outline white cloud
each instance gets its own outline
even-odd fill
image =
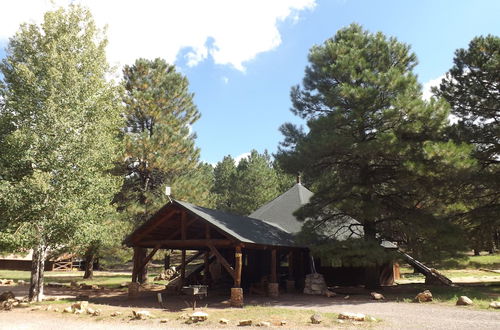
[[[278,23],[287,19],[296,20],[301,11],[314,8],[316,0],[244,0],[240,1],[228,0],[173,0],[169,1],[153,0],[138,1],[134,0],[113,1],[93,0],[57,0],[57,5],[75,2],[88,6],[100,26],[107,24],[109,41],[108,56],[113,64],[129,64],[139,57],[151,58],[162,57],[173,63],[182,49],[189,49],[186,58],[188,65],[193,66],[212,56],[215,63],[223,65],[230,65],[239,70],[244,71],[244,63],[254,58],[257,54],[275,49],[281,42],[281,37],[277,27]],[[2,4],[0,15],[0,39],[5,40],[17,30],[20,23],[30,21],[40,22],[43,12],[51,8],[50,1],[42,0],[17,0]]]
[[[432,79],[423,84],[422,91],[423,93],[422,98],[425,100],[430,100],[431,97],[434,96],[434,95],[431,90],[432,87],[438,87],[443,79],[445,78],[445,75],[442,75],[434,79]]]
[[[246,153],[241,154],[234,159],[235,165],[238,165],[242,159],[248,159],[248,158],[251,154],[250,152],[246,152]]]

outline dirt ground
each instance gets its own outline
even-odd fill
[[[186,298],[181,296],[164,296],[164,308],[160,308],[154,292],[144,292],[141,297],[129,299],[124,291],[115,290],[71,291],[66,289],[46,288],[46,295],[64,297],[71,297],[84,293],[89,295],[92,308],[101,308],[103,317],[91,317],[84,315],[63,314],[60,311],[70,303],[52,304],[52,308],[59,308],[59,312],[41,310],[31,312],[31,308],[17,309],[8,312],[0,311],[0,329],[95,329],[154,329],[198,327],[203,325],[183,325],[180,321],[170,320],[165,324],[159,322],[163,318],[172,318],[173,313],[190,313],[191,309],[187,307]],[[371,300],[366,294],[353,294],[347,301],[342,294],[334,298],[296,294],[283,294],[278,299],[256,296],[245,296],[245,305],[256,305],[297,310],[310,310],[321,313],[339,313],[344,311],[362,313],[373,316],[383,321],[369,324],[341,324],[337,326],[350,328],[359,326],[377,329],[500,329],[500,312],[491,310],[479,310],[472,307],[461,307],[435,303],[421,304],[395,301],[389,298],[385,301],[379,302]],[[202,310],[213,316],[222,311],[229,311],[238,317],[245,318],[244,310],[229,308],[226,295],[214,293],[200,304]],[[130,321],[131,312],[138,309],[151,311],[157,318],[144,321]],[[27,286],[1,286],[0,292],[11,290],[19,297],[27,294]],[[114,311],[119,311],[123,313],[120,317],[112,318],[108,316]],[[299,328],[304,327],[290,324],[283,328]],[[209,327],[216,328],[220,327],[215,320]]]

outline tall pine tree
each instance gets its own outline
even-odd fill
[[[476,167],[464,185],[464,190],[469,192],[468,205],[468,210],[463,213],[464,224],[469,230],[472,246],[477,253],[482,249],[493,251],[500,242],[500,224],[498,216],[500,212],[500,64],[500,37],[489,35],[474,38],[470,43],[468,49],[460,49],[455,52],[454,64],[440,84],[439,88],[434,88],[434,93],[446,99],[450,104],[452,108],[451,112],[457,120],[450,128],[450,137],[457,141],[471,143],[474,147],[474,157],[478,162],[480,166]]]
[[[141,224],[168,200],[164,193],[165,186],[171,186],[173,197],[200,205],[209,206],[213,203],[210,192],[213,182],[213,175],[210,169],[199,161],[199,150],[195,145],[195,135],[191,133],[190,128],[201,116],[193,100],[193,94],[188,91],[188,79],[176,71],[174,66],[161,59],[150,60],[138,59],[135,64],[124,68],[124,73],[126,116],[127,124],[125,130],[125,181],[118,199],[125,216],[136,225]],[[145,257],[145,249],[135,249],[135,259]],[[144,272],[138,279],[141,283],[148,280]]]
[[[294,113],[307,120],[308,133],[290,123],[280,128],[285,137],[276,156],[284,169],[291,173],[301,172],[314,183],[315,193],[310,202],[297,213],[303,219],[308,218],[320,224],[325,222],[342,225],[346,215],[358,220],[364,232],[364,243],[370,249],[378,247],[378,235],[403,241],[409,237],[418,237],[439,251],[438,239],[456,230],[447,216],[450,211],[448,200],[451,182],[449,175],[458,173],[472,164],[466,156],[471,149],[444,140],[443,134],[449,109],[444,101],[423,102],[420,87],[412,70],[416,64],[416,58],[408,46],[380,33],[372,34],[355,24],[338,31],[334,37],[311,49],[302,86],[293,87],[291,94]],[[373,286],[378,282],[371,270],[367,275],[366,283]],[[366,260],[367,265],[377,265],[380,260]]]

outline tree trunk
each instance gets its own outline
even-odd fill
[[[41,302],[43,299],[43,288],[44,274],[44,270],[46,255],[46,248],[42,245],[38,245],[33,251],[32,263],[31,268],[31,275],[29,293],[29,300],[32,301]]]
[[[480,254],[480,249],[476,248],[473,249],[474,256],[479,256]]]
[[[379,269],[378,265],[373,265],[373,260],[368,260],[369,267],[368,264],[365,268],[364,277],[365,287],[371,289],[376,288],[380,286]],[[373,242],[377,242],[376,235],[376,230],[375,223],[371,222],[365,222],[364,227],[364,238],[367,243]]]
[[[148,267],[147,263],[142,269],[139,269],[143,263],[146,258],[147,254],[147,250],[146,248],[134,247],[133,266],[132,278],[132,282],[137,282],[142,284],[146,283],[148,279],[147,274],[148,276]]]
[[[85,255],[85,270],[84,274],[83,279],[93,279],[93,274],[95,257],[96,255],[95,250],[91,246],[87,251]]]

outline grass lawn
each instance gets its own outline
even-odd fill
[[[72,281],[76,281],[77,283],[94,284],[110,288],[114,288],[119,287],[122,282],[130,282],[131,278],[131,275],[127,273],[118,273],[95,271],[93,280],[83,279],[84,271],[66,271],[62,272],[54,271],[46,271],[44,274],[46,284],[51,282],[64,283],[68,284]],[[29,283],[30,279],[30,271],[4,270],[0,270],[0,279],[6,279],[23,280]],[[150,275],[151,281],[155,275]]]

